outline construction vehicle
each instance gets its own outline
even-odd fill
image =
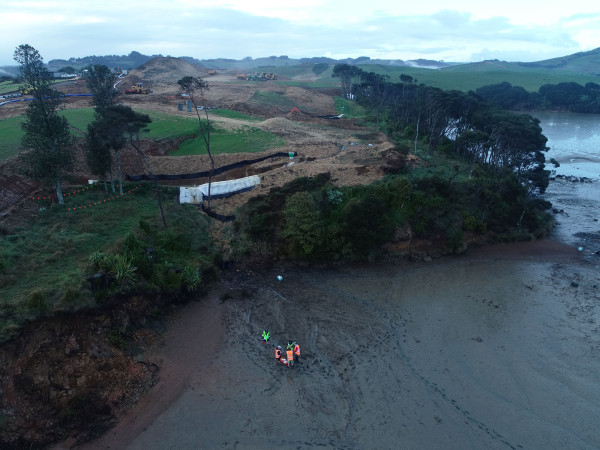
[[[131,86],[131,88],[124,91],[125,94],[148,94],[152,93],[152,91],[146,88],[144,88],[143,83],[140,82],[135,84],[137,85]]]
[[[248,75],[244,74],[237,74],[236,76],[238,80],[246,80],[248,79]]]
[[[32,94],[34,89],[33,88],[31,85],[27,84],[26,84],[22,86],[20,90],[21,94],[26,95]]]
[[[217,75],[216,74],[216,70],[212,70],[212,69],[208,71],[208,75],[211,76]]]

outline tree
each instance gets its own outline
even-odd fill
[[[123,196],[123,184],[119,152],[125,144],[123,132],[111,133],[111,128],[114,132],[115,127],[110,125],[111,120],[106,118],[107,111],[116,104],[118,92],[114,87],[117,78],[106,65],[89,65],[87,69],[86,83],[92,94],[91,102],[95,109],[95,120],[88,128],[88,133],[86,140],[87,161],[92,173],[103,176],[109,171],[112,191],[115,192],[112,164],[111,149],[114,150],[119,182],[119,192]]]
[[[346,99],[352,100],[354,93],[354,84],[360,81],[360,77],[364,72],[359,67],[353,66],[346,64],[336,64],[333,69],[332,77],[341,79],[342,96]]]
[[[311,257],[321,249],[325,243],[325,236],[317,204],[309,192],[302,191],[294,194],[287,199],[283,212],[285,222],[282,233],[285,238],[288,239],[290,249],[295,254],[301,256]]]
[[[23,146],[31,151],[22,155],[27,167],[26,172],[33,178],[55,186],[58,203],[63,205],[62,180],[66,172],[71,169],[73,161],[73,138],[70,132],[68,121],[57,113],[62,105],[62,94],[50,87],[50,75],[43,65],[43,60],[38,51],[28,44],[22,44],[16,48],[13,59],[19,63],[21,76],[33,96],[33,100],[29,102],[22,127],[25,133],[22,140]]]
[[[87,67],[86,83],[92,94],[92,98],[91,102],[98,114],[102,114],[103,110],[111,106],[115,105],[119,93],[114,86],[118,77],[105,65],[91,65]]]
[[[105,191],[108,192],[108,187],[106,183],[106,173],[110,171],[110,176],[111,184],[113,181],[110,148],[104,139],[99,128],[99,123],[95,121],[88,125],[88,129],[85,142],[86,154],[86,161],[89,169],[92,174],[97,175],[104,181],[105,187]],[[113,183],[112,187],[113,193],[115,192]]]
[[[154,185],[161,220],[164,229],[167,225],[162,206],[162,202],[158,185],[148,160],[141,149],[139,135],[152,121],[148,115],[135,112],[131,107],[123,105],[114,105],[103,111],[103,115],[97,121],[97,126],[99,134],[106,145],[113,149],[117,148],[122,149],[128,144],[134,148],[142,160]]]
[[[211,189],[212,177],[215,163],[211,151],[210,143],[211,133],[211,125],[205,101],[205,95],[209,88],[207,82],[200,78],[190,76],[186,76],[177,82],[182,93],[187,94],[195,109],[199,125],[200,136],[203,142],[210,160],[210,164],[208,188],[208,209],[211,210]],[[204,120],[202,119],[199,107],[200,105],[205,116]]]

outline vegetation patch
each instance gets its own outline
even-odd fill
[[[252,127],[244,127],[240,129],[232,130],[225,130],[215,126],[210,136],[211,150],[212,154],[227,153],[237,153],[241,152],[248,153],[261,152],[273,148],[280,147],[285,145],[285,141],[276,135],[258,128]],[[175,156],[205,154],[206,152],[203,139],[200,136],[183,142],[178,149],[170,154]]]
[[[525,68],[516,64],[508,63],[504,66],[488,64],[484,66],[474,64],[469,64],[448,67],[440,70],[412,67],[372,65],[361,65],[360,69],[381,75],[388,75],[391,82],[400,82],[400,75],[405,74],[411,76],[419,83],[445,90],[458,90],[464,92],[475,90],[483,86],[501,83],[506,81],[515,86],[520,86],[531,92],[536,92],[543,84],[557,84],[563,82],[576,82],[583,85],[589,82],[598,82],[598,77],[591,75],[587,75],[540,68]]]
[[[21,125],[24,121],[24,116],[19,116],[17,117],[12,117],[0,120],[0,141],[3,143],[0,146],[0,161],[10,159],[14,157],[19,153],[21,146],[21,141],[23,134],[21,127]]]
[[[178,188],[162,188],[162,195],[171,200],[163,204],[169,227],[163,231],[158,216],[156,201],[153,197],[151,185],[147,183],[130,196],[104,203],[106,192],[99,186],[67,199],[63,207],[47,201],[40,203],[40,210],[29,227],[9,231],[3,238],[3,245],[0,251],[0,282],[3,300],[0,304],[0,341],[10,337],[24,322],[55,313],[91,307],[121,294],[141,292],[168,293],[174,298],[184,297],[188,293],[198,289],[212,265],[213,253],[205,219],[194,206],[177,204],[175,198],[178,193]],[[73,211],[72,207],[94,205]]]
[[[302,107],[302,105],[298,105],[298,103],[291,99],[287,97],[282,93],[277,92],[273,91],[258,91],[251,97],[251,102],[259,103],[265,106],[277,108],[283,110],[290,110],[294,107]]]

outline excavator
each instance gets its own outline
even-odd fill
[[[148,94],[152,93],[152,91],[146,88],[144,88],[143,83],[140,82],[135,84],[137,85],[131,86],[131,88],[124,91],[125,94]]]

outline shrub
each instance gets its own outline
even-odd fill
[[[108,274],[114,278],[120,286],[127,286],[132,284],[135,280],[135,275],[136,267],[133,266],[131,258],[120,254],[114,254],[107,258],[106,265],[108,269]]]
[[[182,271],[181,275],[182,283],[185,288],[189,292],[196,291],[199,287],[202,281],[202,277],[200,272],[198,268],[190,266],[185,266]]]
[[[316,202],[309,192],[297,192],[290,197],[286,203],[283,213],[285,222],[282,233],[285,238],[288,239],[290,251],[295,254],[301,257],[310,257],[324,242],[323,228]]]
[[[45,291],[41,290],[37,290],[30,293],[26,300],[24,305],[26,312],[34,316],[34,317],[45,316],[50,309],[50,305],[47,299],[49,293]]]
[[[89,264],[97,270],[99,270],[104,269],[106,265],[107,255],[103,252],[99,251],[95,251],[89,256],[88,260]]]
[[[116,329],[111,329],[108,335],[108,342],[113,346],[121,350],[125,350],[126,346],[126,340],[125,336],[120,330]]]
[[[463,221],[463,229],[469,231],[473,231],[478,234],[485,234],[486,230],[486,225],[482,221],[471,215],[467,215]]]

